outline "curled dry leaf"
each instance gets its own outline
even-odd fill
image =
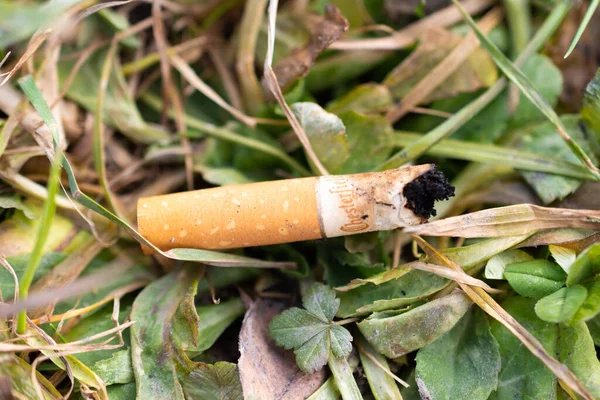
[[[323,369],[306,376],[297,366],[293,352],[277,347],[274,342],[270,339],[268,326],[273,317],[285,309],[285,305],[280,302],[264,300],[258,300],[251,305],[245,316],[239,336],[239,350],[241,355],[238,364],[242,386],[245,398],[278,399],[290,399],[306,398],[318,389],[325,381],[325,370]]]
[[[349,25],[348,21],[342,16],[339,9],[332,5],[326,7],[325,17],[315,25],[308,42],[306,46],[296,50],[290,55],[280,60],[273,68],[280,86],[284,90],[298,79],[307,75],[312,65],[321,52],[327,48],[343,34],[348,29]],[[271,92],[265,89],[265,97],[273,99]],[[263,81],[263,86],[267,86]]]
[[[429,236],[447,236],[471,238],[488,237],[497,237],[529,234],[541,229],[564,228],[579,228],[596,229],[600,228],[600,210],[580,210],[549,208],[526,204],[512,206],[489,209],[460,216],[443,219],[427,224],[405,228],[405,232]]]

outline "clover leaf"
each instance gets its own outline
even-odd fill
[[[277,345],[288,349],[294,349],[297,365],[302,371],[308,374],[320,369],[327,363],[330,352],[336,357],[345,357],[349,355],[352,349],[352,336],[347,329],[334,323],[333,319],[340,305],[340,300],[336,298],[335,291],[323,284],[315,283],[308,288],[302,299],[305,309],[293,307],[274,317],[269,326],[271,336],[275,341]]]

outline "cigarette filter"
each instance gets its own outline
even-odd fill
[[[226,186],[145,198],[138,200],[138,227],[141,234],[163,251],[176,248],[221,249],[249,247],[342,236],[374,231],[389,230],[422,223],[435,214],[434,201],[448,198],[454,194],[454,189],[432,163],[418,166],[409,166],[387,171],[347,175],[315,177]]]

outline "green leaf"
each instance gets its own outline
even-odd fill
[[[380,353],[389,358],[396,358],[423,347],[436,340],[453,327],[467,311],[472,303],[464,293],[456,293],[442,297],[398,315],[385,318],[368,318],[357,324],[361,332],[373,347]]]
[[[566,284],[568,286],[579,283],[592,276],[600,272],[600,243],[596,243],[587,248],[581,253],[579,255],[575,261],[571,266],[568,273]]]
[[[86,314],[79,322],[64,335],[65,342],[71,342],[83,339],[108,330],[114,328],[115,324],[112,320],[113,307],[112,304],[107,304],[94,312]],[[130,344],[130,330],[128,329],[122,332],[124,347],[117,349],[112,349],[92,351],[77,354],[73,356],[85,364],[90,366],[100,377],[100,372],[95,370],[95,364],[101,361],[110,359],[113,355],[126,349]],[[131,302],[121,302],[118,318],[121,324],[128,318],[131,312]],[[114,339],[111,343],[116,344],[118,340]],[[131,362],[129,361],[129,366],[131,369]],[[126,353],[130,354],[128,348]]]
[[[504,275],[510,284],[517,293],[525,297],[540,298],[552,294],[563,286],[566,278],[566,274],[558,264],[545,260],[534,260],[510,264],[504,270]]]
[[[82,0],[66,0],[62,1],[53,1],[40,5],[36,3],[26,4],[20,2],[4,1],[0,2],[0,30],[2,34],[0,37],[0,48],[4,48],[26,38],[45,25],[50,23],[64,13],[70,7],[80,2]]]
[[[345,357],[349,355],[352,350],[352,336],[349,331],[345,328],[336,324],[331,327],[330,334],[331,350],[333,355],[336,357]]]
[[[563,322],[569,324],[577,311],[584,303],[587,297],[587,290],[584,286],[578,285],[565,287],[539,300],[536,304],[535,311],[539,318],[546,321],[557,323]]]
[[[467,269],[487,260],[498,254],[515,246],[527,239],[531,234],[526,235],[512,236],[493,238],[486,240],[479,241],[471,245],[454,248],[445,249],[442,253],[452,261],[456,263],[464,269]]]
[[[329,322],[325,322],[313,314],[305,310],[296,307],[292,307],[275,317],[270,324],[269,328],[271,337],[274,339],[278,346],[281,346],[287,349],[295,349],[299,348],[310,339],[329,328]]]
[[[549,105],[554,106],[558,103],[559,97],[563,89],[563,77],[561,71],[552,61],[548,56],[541,54],[533,54],[523,65],[521,71],[530,81],[539,92],[541,96]],[[520,128],[527,124],[538,121],[542,123],[545,119],[544,114],[540,111],[536,105],[531,102],[523,92],[519,92],[519,99],[518,106],[508,122],[509,128]],[[504,98],[504,102],[508,101],[508,92]]]
[[[50,271],[52,268],[65,259],[66,255],[60,253],[48,252],[48,253],[43,254],[33,279],[33,283]],[[11,301],[14,295],[15,289],[15,284],[14,279],[10,273],[5,268],[0,268],[0,292],[4,301]],[[20,255],[11,257],[7,257],[7,261],[11,266],[19,279],[22,277],[29,258],[29,254]]]
[[[581,321],[587,321],[593,318],[600,313],[600,276],[591,282],[584,284],[587,290],[587,296],[585,300],[579,309],[578,309],[573,318],[572,323],[575,323]]]
[[[388,52],[369,51],[359,53],[361,57],[357,57],[355,52],[341,52],[325,57],[321,57],[312,67],[305,80],[307,90],[312,93],[320,91],[346,82],[365,73],[390,56]],[[280,25],[278,20],[278,26]]]
[[[588,167],[595,177],[600,178],[600,174],[582,148],[570,138],[562,122],[554,110],[546,101],[533,84],[479,29],[473,19],[457,0],[452,1],[459,9],[464,19],[469,25],[479,40],[483,48],[489,51],[496,64],[503,72],[521,91],[548,119],[556,128],[557,131],[566,143],[570,149],[584,165]]]
[[[390,139],[393,134],[393,130],[389,122],[382,116],[360,114],[354,111],[348,111],[340,114],[340,117],[346,127],[350,156],[338,173],[353,173],[368,172],[374,170],[376,166],[380,164],[386,160],[392,151],[392,145]]]
[[[320,369],[327,363],[330,355],[330,350],[335,357],[347,357],[352,348],[351,343],[352,337],[346,328],[331,323],[339,306],[339,300],[335,298],[335,291],[320,283],[315,283],[308,288],[303,296],[303,304],[306,310],[295,307],[289,309],[274,317],[269,326],[270,335],[275,341],[278,346],[295,350],[297,364],[300,369],[308,374]]]
[[[359,345],[359,353],[361,364],[372,392],[376,400],[403,400],[395,380],[382,368],[389,368],[387,359],[377,352],[366,340],[361,334],[358,334],[357,341]],[[371,359],[372,356],[375,360]]]
[[[490,395],[490,400],[556,399],[557,380],[550,370],[535,356],[507,329],[494,319],[491,323],[491,331],[499,345],[501,360],[501,369],[499,375],[498,390]],[[539,319],[534,312],[535,300],[516,296],[507,299],[500,305],[509,313],[526,329],[538,339],[550,354],[556,354],[558,335],[558,329],[556,325],[548,323]]]
[[[183,388],[186,398],[191,399],[214,400],[243,400],[243,395],[237,365],[233,363],[225,362],[218,362],[213,365],[207,364],[202,364],[195,368],[184,381]]]
[[[196,284],[195,273],[191,270],[179,270],[171,273],[154,282],[145,288],[136,298],[133,305],[131,320],[136,322],[131,328],[131,357],[137,385],[137,397],[147,399],[184,400],[183,391],[177,377],[178,371],[189,372],[191,365],[182,352],[175,347],[171,339],[172,322],[179,305],[191,287]]]
[[[488,279],[504,279],[504,272],[507,265],[520,262],[533,260],[533,257],[523,250],[511,249],[500,253],[490,258],[486,264],[484,276]]]
[[[327,328],[306,341],[304,344],[297,348],[294,352],[296,355],[296,363],[301,370],[307,374],[309,374],[321,369],[328,361],[330,348],[329,347],[328,335]]]
[[[136,386],[135,382],[125,384],[118,384],[107,387],[108,398],[111,400],[136,400]]]
[[[370,280],[377,279],[378,275],[382,277],[382,283],[377,284],[367,283],[349,291],[341,292],[338,295],[341,301],[337,316],[344,318],[360,314],[366,314],[376,311],[381,311],[393,308],[398,308],[405,305],[411,304],[436,292],[446,286],[450,281],[437,275],[418,270],[413,270],[403,275],[398,278],[387,281],[386,275],[393,276],[392,270],[390,273],[383,273],[370,278]],[[393,303],[386,303],[386,301],[393,301]]]
[[[568,367],[576,376],[583,385],[587,388],[594,398],[600,398],[600,364],[594,347],[594,343],[587,326],[583,321],[570,326],[560,326],[560,335],[558,359]]]
[[[521,138],[521,148],[525,150],[539,153],[576,165],[579,161],[567,144],[557,135],[555,127],[550,122],[545,122],[532,129],[528,134]],[[522,174],[525,179],[534,189],[537,194],[546,205],[558,199],[562,199],[579,188],[583,181],[572,177],[562,176],[540,172],[527,172],[523,171]],[[587,134],[581,130],[580,116],[561,116],[560,120],[571,137],[575,141],[589,154],[592,154],[590,145],[586,139]],[[596,163],[596,159],[591,155],[592,160]]]
[[[353,111],[357,113],[369,113],[384,110],[393,105],[393,98],[387,86],[374,83],[366,83],[355,87],[345,95],[330,102],[327,106],[326,111],[339,115],[347,111]]]
[[[340,119],[335,115],[327,112],[315,103],[303,102],[305,103],[294,103],[291,108],[298,120],[304,129],[313,148],[317,156],[325,168],[331,172],[335,172],[339,171],[344,163],[348,158],[348,142],[346,134],[346,128]]]
[[[303,307],[324,322],[329,322],[333,320],[340,304],[340,300],[336,298],[336,294],[334,290],[329,289],[326,285],[315,283],[308,288],[302,297]]]
[[[129,349],[125,350],[121,350],[116,352],[109,358],[101,360],[95,363],[92,368],[97,375],[103,380],[106,385],[121,384],[129,383],[134,381],[134,377],[131,359],[131,353]]]
[[[436,341],[420,349],[417,354],[416,381],[422,393],[428,393],[432,399],[455,399],[468,397],[473,400],[486,400],[492,391],[496,389],[501,363],[498,343],[491,333],[489,324],[485,314],[478,310],[469,310],[455,326]]]
[[[587,325],[594,342],[596,346],[600,346],[600,315],[597,315],[597,316],[587,322]]]

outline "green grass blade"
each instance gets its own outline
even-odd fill
[[[478,38],[483,47],[490,53],[497,65],[504,73],[523,93],[553,124],[556,128],[558,132],[574,154],[585,164],[598,181],[600,178],[600,172],[578,144],[572,140],[558,116],[551,106],[547,103],[528,78],[492,43],[478,28],[475,22],[467,12],[457,0],[453,0],[454,4],[458,7],[464,18]]]
[[[600,0],[592,0],[581,23],[580,24],[571,44],[569,48],[564,57],[565,59],[572,53],[590,21],[595,11],[600,4]]]
[[[24,300],[27,298],[29,289],[40,261],[42,257],[42,253],[49,235],[52,223],[56,210],[56,204],[55,199],[58,192],[60,181],[60,166],[62,153],[55,144],[54,160],[52,160],[48,183],[48,196],[44,203],[41,219],[34,247],[31,253],[25,270],[19,285],[19,299]],[[35,108],[41,104],[46,104],[42,96],[41,92],[33,90],[28,86],[27,90],[23,89]],[[24,334],[26,330],[26,310],[19,313],[17,321],[17,330],[20,334]],[[58,126],[55,120],[52,120],[48,126],[53,136],[58,137]]]
[[[184,261],[201,262],[208,265],[219,266],[248,266],[253,263],[258,264],[262,267],[281,268],[290,268],[290,262],[270,262],[247,258],[241,259],[235,255],[206,250],[198,251],[187,251],[174,249],[169,252],[163,252],[146,239],[129,224],[82,192],[77,183],[73,169],[66,157],[63,157],[54,164],[61,164],[67,174],[70,193],[78,203],[115,223],[122,228],[141,244],[166,257],[173,259]],[[33,78],[29,75],[19,81],[20,86],[40,115],[43,120],[48,126],[51,133],[55,149],[58,148],[59,139],[58,126],[50,110]],[[48,196],[54,200],[54,196]],[[50,195],[50,186],[48,190]]]
[[[583,166],[552,157],[537,153],[493,145],[449,139],[445,139],[425,151],[429,155],[447,158],[457,159],[493,165],[509,165],[513,168],[538,172],[542,172],[583,179],[594,179],[593,175]],[[394,145],[401,147],[408,147],[422,138],[421,134],[405,132],[396,132],[392,139]]]

